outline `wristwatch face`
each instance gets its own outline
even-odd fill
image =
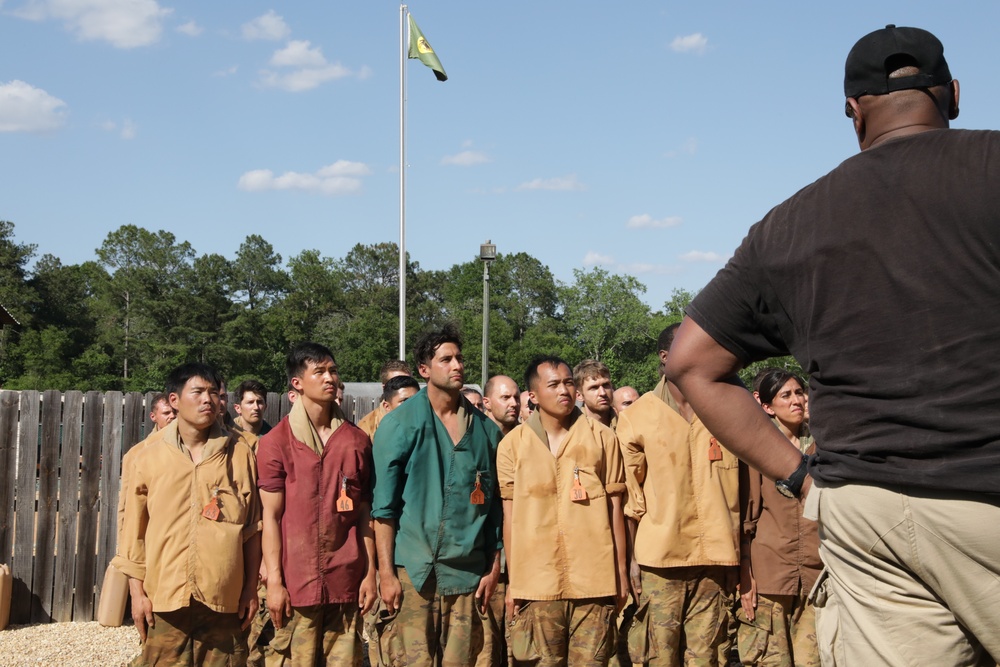
[[[776,482],[776,488],[779,493],[788,498],[796,499],[796,494],[790,489],[788,485],[787,480],[783,480]]]

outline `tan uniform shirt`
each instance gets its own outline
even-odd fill
[[[497,457],[497,467],[501,498],[514,501],[508,569],[512,594],[517,599],[542,600],[575,599],[613,596],[617,592],[615,551],[607,496],[625,492],[622,458],[614,432],[577,411],[575,420],[555,456],[551,452],[537,412],[500,441]],[[587,495],[586,501],[573,501],[571,497],[576,468]]]
[[[116,555],[121,555],[123,542],[123,530],[125,514],[125,503],[127,495],[126,491],[129,487],[133,465],[138,453],[142,451],[149,442],[158,438],[158,430],[154,426],[154,431],[143,440],[136,444],[123,456],[121,464],[121,473],[119,494],[117,512]]]
[[[709,451],[714,439],[696,415],[690,424],[681,415],[662,378],[656,389],[644,395],[619,415],[617,434],[622,446],[628,495],[625,515],[639,521],[634,548],[639,565],[658,568],[669,567],[739,564],[739,535],[740,531],[738,458],[720,445],[722,459],[711,461]]]
[[[383,417],[387,414],[384,410],[381,404],[359,421],[357,425],[360,428],[372,439]]]
[[[213,610],[226,613],[237,613],[244,578],[243,545],[259,528],[261,510],[256,485],[255,456],[241,434],[227,432],[214,425],[202,461],[196,465],[178,440],[176,421],[157,433],[135,457],[126,498],[122,545],[112,564],[131,578],[142,580],[155,612],[173,611],[188,606],[192,597]],[[214,493],[221,513],[215,521],[201,515]]]

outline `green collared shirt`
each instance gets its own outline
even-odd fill
[[[466,431],[457,445],[453,444],[445,426],[433,412],[425,388],[384,417],[376,432],[373,447],[376,477],[371,517],[396,521],[395,564],[404,568],[418,591],[432,574],[436,577],[437,593],[443,595],[465,594],[474,591],[489,568],[494,554],[502,545],[502,506],[497,487],[496,452],[501,435],[497,426],[463,399]],[[478,472],[484,504],[472,504],[470,497],[475,487]]]

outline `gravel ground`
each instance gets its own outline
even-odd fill
[[[125,666],[139,651],[138,635],[132,624],[114,628],[105,627],[96,622],[82,623],[53,623],[33,625],[11,626],[0,632],[0,667],[57,667],[110,667]]]

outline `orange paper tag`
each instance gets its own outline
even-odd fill
[[[213,490],[213,494],[208,504],[203,509],[202,516],[212,521],[216,521],[220,514],[220,509],[218,503],[218,489]]]
[[[574,468],[574,477],[573,486],[571,490],[571,500],[575,502],[584,501],[588,499],[586,491],[582,485],[579,475],[579,468]]]
[[[352,511],[354,507],[352,499],[348,496],[347,489],[347,478],[345,477],[342,482],[340,494],[336,504],[338,512],[347,512]]]
[[[722,449],[717,440],[714,437],[710,439],[710,444],[708,454],[709,461],[719,461],[723,459]]]
[[[485,502],[485,496],[481,487],[481,473],[477,471],[476,476],[475,487],[470,496],[470,502],[475,505],[483,505]]]

